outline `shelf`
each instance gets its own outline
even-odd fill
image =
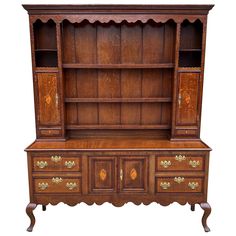
[[[66,129],[71,130],[88,129],[169,129],[171,128],[170,125],[68,125],[67,124]]]
[[[179,50],[181,52],[201,52],[201,49],[199,48],[184,48]]]
[[[152,103],[159,102],[170,102],[172,101],[171,97],[160,97],[158,98],[65,98],[65,102],[70,103],[118,103],[123,102],[127,103],[148,102]]]
[[[63,68],[68,68],[74,69],[78,68],[97,69],[133,69],[138,68],[142,69],[157,68],[174,68],[174,63],[167,63],[149,64],[89,64],[71,63],[66,63],[68,64],[63,64]]]

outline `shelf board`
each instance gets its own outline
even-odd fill
[[[57,49],[35,49],[35,52],[57,52]]]
[[[148,68],[146,69],[153,68],[174,68],[174,63],[167,63],[149,64],[89,64],[71,63],[66,63],[68,64],[63,64],[63,68],[68,68],[74,69],[78,68],[97,69],[133,69],[138,68],[143,69]]]
[[[186,49],[181,49],[178,51],[183,52],[201,52],[201,49],[197,48],[193,49],[195,48],[188,48]]]
[[[201,70],[201,67],[179,67],[178,70],[178,72],[199,72],[200,74]]]
[[[171,126],[167,124],[162,124],[164,125],[67,125],[66,128],[68,130],[73,130],[90,129],[170,129],[171,127]]]
[[[172,101],[171,97],[161,97],[157,98],[65,98],[65,102],[68,103],[123,103],[121,102],[128,103],[142,103],[147,102],[151,103],[160,102],[170,102]]]

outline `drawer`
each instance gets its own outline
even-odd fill
[[[76,157],[66,156],[66,157],[58,155],[50,155],[46,156],[41,155],[33,157],[33,171],[81,171],[81,159],[80,157]]]
[[[198,193],[202,192],[203,188],[203,178],[188,177],[184,177],[180,176],[182,177],[174,177],[156,178],[156,191],[159,192],[167,192],[180,193],[184,193],[188,192],[190,193],[195,192],[193,193]]]
[[[164,171],[168,170],[169,171],[192,171],[197,170],[195,171],[200,171],[204,170],[204,159],[205,161],[204,155],[190,154],[187,154],[183,155],[167,155],[159,156],[156,161],[156,170],[159,171]]]
[[[35,193],[81,193],[81,179],[79,178],[69,178],[57,177],[54,177],[50,178],[35,178],[34,181],[34,187]]]

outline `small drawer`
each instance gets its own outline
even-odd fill
[[[197,170],[195,171],[200,171],[204,170],[204,157],[199,155],[193,155],[189,154],[181,155],[177,154],[177,155],[170,156],[172,155],[160,156],[159,156],[156,161],[156,167],[157,171],[167,171],[165,170],[172,171],[192,171]]]
[[[38,178],[34,179],[34,187],[35,193],[81,193],[81,179],[79,178],[69,178],[57,177],[54,177],[50,178]]]
[[[72,157],[68,156],[64,157],[64,156],[57,155],[43,156],[44,155],[41,156],[33,157],[33,171],[77,171],[81,171],[81,158],[79,157]]]
[[[193,193],[198,193],[202,192],[203,186],[203,178],[185,177],[180,176],[178,177],[173,177],[157,178],[156,181],[156,191],[159,192],[163,192],[184,193],[190,193],[195,192]]]

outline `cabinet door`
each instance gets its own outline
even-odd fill
[[[38,117],[37,115],[39,125],[41,126],[50,125],[59,125],[61,122],[60,113],[58,92],[58,88],[57,73],[37,73],[36,76],[37,81],[38,103]]]
[[[176,120],[176,126],[178,127],[175,133],[178,135],[193,135],[193,136],[197,135],[198,131],[199,117],[199,111],[200,111],[199,107],[200,85],[200,73],[181,72],[183,73],[179,73],[178,80],[178,97],[177,101]]]
[[[89,184],[90,192],[95,193],[100,193],[104,192],[104,193],[117,191],[116,190],[116,158],[114,157],[89,157]]]
[[[147,190],[147,159],[146,157],[142,157],[136,156],[138,157],[132,156],[128,156],[130,157],[121,157],[120,160],[120,192],[146,192]]]

